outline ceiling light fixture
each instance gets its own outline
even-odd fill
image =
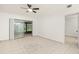
[[[30,12],[32,12],[32,9],[26,9]]]

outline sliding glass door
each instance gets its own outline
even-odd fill
[[[14,27],[14,35],[15,39],[18,38],[24,37],[25,29],[26,26],[24,22],[15,22]]]

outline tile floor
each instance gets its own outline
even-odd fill
[[[3,53],[8,54],[78,54],[79,52],[79,48],[77,48],[77,46],[70,45],[68,44],[64,44],[51,40],[39,37],[26,36],[25,38],[22,38],[14,40],[4,41],[0,41],[0,53],[3,54]]]

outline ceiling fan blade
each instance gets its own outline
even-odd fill
[[[27,5],[30,9],[32,6],[33,5],[27,4]]]
[[[36,13],[36,11],[32,11],[35,13]]]
[[[33,10],[39,10],[39,8],[33,8]]]
[[[27,9],[28,8],[20,7],[23,9]]]

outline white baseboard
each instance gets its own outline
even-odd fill
[[[52,39],[46,36],[41,35],[37,35],[42,38],[52,40],[63,44],[65,43],[58,40]]]

